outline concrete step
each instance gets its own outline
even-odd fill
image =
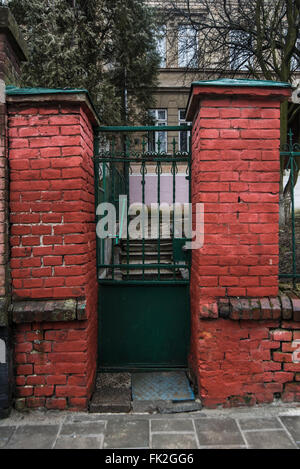
[[[89,406],[90,413],[128,413],[131,409],[131,373],[101,373],[97,376],[96,385],[96,390],[92,397]]]
[[[146,255],[144,256],[152,259],[157,260],[158,256],[158,252],[156,251],[150,251],[150,252],[145,250],[144,254]],[[172,251],[161,250],[160,253],[161,260],[164,257],[168,259],[172,259]],[[135,251],[130,252],[130,258],[142,258],[142,252],[139,250]],[[127,258],[127,253],[123,251],[120,254],[122,258]]]
[[[158,250],[159,243],[160,245],[160,250],[163,251],[161,250],[167,251],[172,253],[173,251],[173,244],[168,241],[167,242],[162,240],[160,243],[156,242],[154,243],[150,243],[146,241],[144,242],[146,243],[140,242],[131,242],[128,246],[128,248],[129,252],[136,251],[140,251],[144,248],[148,252],[155,252]],[[121,252],[123,252],[127,253],[127,245],[122,243],[121,248]]]
[[[152,264],[156,264],[158,263],[158,259],[157,255],[153,258],[148,258],[146,254],[143,260],[142,256],[140,256],[140,258],[137,256],[134,257],[130,256],[128,264],[131,265],[141,265],[146,264],[144,265]],[[172,257],[168,256],[160,256],[160,264],[172,265],[173,264]],[[121,264],[123,264],[127,265],[127,260],[125,256],[124,259],[121,260]]]
[[[96,388],[89,405],[89,413],[128,413],[132,411],[134,413],[150,413],[157,412],[163,414],[181,413],[198,411],[202,409],[201,401],[197,398],[191,398],[180,401],[176,400],[164,399],[157,397],[153,393],[153,399],[143,400],[137,398],[136,393],[133,388],[133,374],[121,372],[119,373],[98,373],[96,381]],[[145,389],[145,396],[149,396],[149,390]],[[175,385],[174,396],[176,396],[177,388]]]
[[[149,268],[145,269],[145,274],[152,275],[157,275],[158,273],[158,268],[154,267],[153,268]],[[133,268],[129,270],[129,274],[132,275],[140,275],[143,273],[143,269],[133,269]],[[160,274],[173,275],[173,270],[164,268],[161,268],[160,270]],[[124,269],[122,266],[121,271],[124,272],[128,273],[127,272],[126,266],[124,264]],[[141,262],[141,268],[143,264]]]

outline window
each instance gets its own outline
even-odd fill
[[[166,27],[162,26],[164,27],[161,27],[157,35],[156,44],[157,51],[161,58],[160,66],[161,68],[165,68],[167,63],[166,56],[166,41]]]
[[[162,153],[167,152],[167,132],[160,131],[158,132],[149,132],[148,141],[148,152],[158,152]],[[167,109],[156,109],[148,111],[154,121],[154,125],[159,126],[167,126]]]
[[[178,147],[180,152],[189,152],[190,148],[190,131],[180,131],[179,134],[179,143]],[[179,115],[179,124],[180,126],[189,124],[189,122],[186,122],[185,117],[185,109],[179,109],[178,113]]]
[[[300,69],[300,59],[296,54],[292,56],[291,63],[291,70],[295,71],[299,71]],[[295,44],[295,48],[299,51],[300,51],[300,38],[298,38]]]
[[[186,67],[188,66],[193,67],[197,67],[197,51],[198,47],[197,32],[193,27],[183,25],[179,27],[178,34],[178,67]]]
[[[252,51],[252,38],[250,34],[243,31],[230,31],[230,68],[233,70],[240,70],[244,71],[248,70],[252,63]]]

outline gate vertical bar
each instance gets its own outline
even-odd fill
[[[158,208],[158,242],[157,246],[158,250],[158,280],[160,280],[160,273],[161,251],[161,236],[160,229],[161,225],[160,221],[161,219],[160,206],[160,182],[161,166],[161,162],[157,160],[157,169],[158,179],[157,186],[158,194],[157,192]]]
[[[296,276],[297,272],[296,259],[296,246],[295,225],[295,210],[294,189],[294,179],[295,175],[294,172],[294,168],[295,162],[293,153],[291,153],[290,161],[291,163],[291,169],[290,167],[291,175],[291,182],[290,187],[291,199],[292,221],[292,254],[293,260],[292,258],[293,272],[293,283],[294,289],[296,286]]]
[[[173,211],[172,230],[172,234],[171,238],[172,242],[173,256],[174,254],[174,249],[175,229],[175,212],[176,192],[176,163],[174,160],[172,163],[173,187]],[[176,154],[176,141],[174,137],[173,142],[173,158],[175,158]],[[173,268],[173,277],[175,280],[176,276],[176,270],[177,269]]]
[[[142,217],[142,270],[142,275],[143,281],[145,278],[145,222],[144,218],[146,215],[145,211],[144,213],[145,195],[145,161],[142,161],[142,204],[143,208]]]

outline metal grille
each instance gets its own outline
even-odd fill
[[[153,401],[157,400],[178,401],[185,401],[194,400],[195,397],[185,372],[181,371],[174,372],[164,372],[132,373],[132,396],[133,400],[142,401]]]
[[[300,144],[293,142],[293,133],[290,129],[288,142],[283,147],[281,153],[281,164],[288,176],[288,180],[283,195],[284,199],[285,223],[284,229],[281,229],[281,234],[280,245],[281,249],[280,256],[280,272],[279,276],[282,281],[292,281],[294,288],[300,280],[300,256],[298,251],[299,247],[300,225],[300,217],[299,208],[297,209],[295,202],[295,189],[298,178],[300,161]],[[291,267],[287,273],[287,265]]]
[[[179,138],[183,131],[190,135],[191,126],[148,126],[146,127],[104,127],[97,129],[95,137],[95,169],[97,217],[95,221],[104,223],[104,215],[98,208],[101,203],[109,201],[115,208],[116,229],[105,237],[97,237],[97,260],[100,283],[115,282],[140,283],[188,283],[190,274],[190,254],[185,249],[185,245],[191,234],[190,191],[191,166],[190,159],[190,152],[180,152]],[[132,225],[139,229],[139,233],[133,237],[131,230]],[[137,223],[137,214],[144,215]]]

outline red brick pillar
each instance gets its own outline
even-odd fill
[[[17,84],[19,80],[20,68],[20,62],[26,60],[26,47],[21,37],[16,23],[8,8],[0,7],[0,297],[7,297],[10,291],[8,268],[8,228],[9,224],[8,215],[8,191],[6,133],[7,122],[6,121],[6,108],[5,85]]]
[[[9,133],[11,235],[11,272],[13,284],[13,319],[15,323],[15,359],[17,378],[17,407],[33,407],[86,409],[93,388],[97,362],[97,299],[96,252],[93,146],[93,125],[97,124],[97,118],[86,93],[78,91],[20,90],[8,91]]]
[[[279,319],[278,286],[279,242],[279,191],[280,169],[279,153],[280,137],[280,103],[292,94],[289,84],[240,80],[219,80],[211,82],[200,82],[193,85],[186,119],[193,122],[192,153],[192,203],[204,203],[204,229],[205,237],[203,249],[192,251],[191,295],[192,325],[191,362],[198,379],[201,396],[207,404],[227,404],[233,396],[238,400],[247,396],[249,402],[269,399],[271,391],[267,391],[263,377],[265,368],[262,363],[270,359],[270,352],[258,351],[260,339],[269,339],[269,328],[278,328],[279,322],[249,324],[244,320],[263,319]],[[239,322],[218,319],[220,298],[227,309],[226,315]],[[254,379],[257,388],[247,387],[249,379]],[[280,387],[273,383],[273,390],[282,391]],[[243,298],[244,303],[230,301]],[[276,298],[269,302],[269,297]]]
[[[9,266],[9,229],[8,188],[7,139],[7,112],[6,105],[5,86],[9,84],[17,84],[19,79],[20,63],[26,59],[26,47],[19,33],[18,27],[8,8],[0,7],[0,350],[0,416],[6,416],[9,412],[12,390],[13,381],[12,376],[12,353],[10,339],[10,318],[9,311],[11,287],[10,283]]]

